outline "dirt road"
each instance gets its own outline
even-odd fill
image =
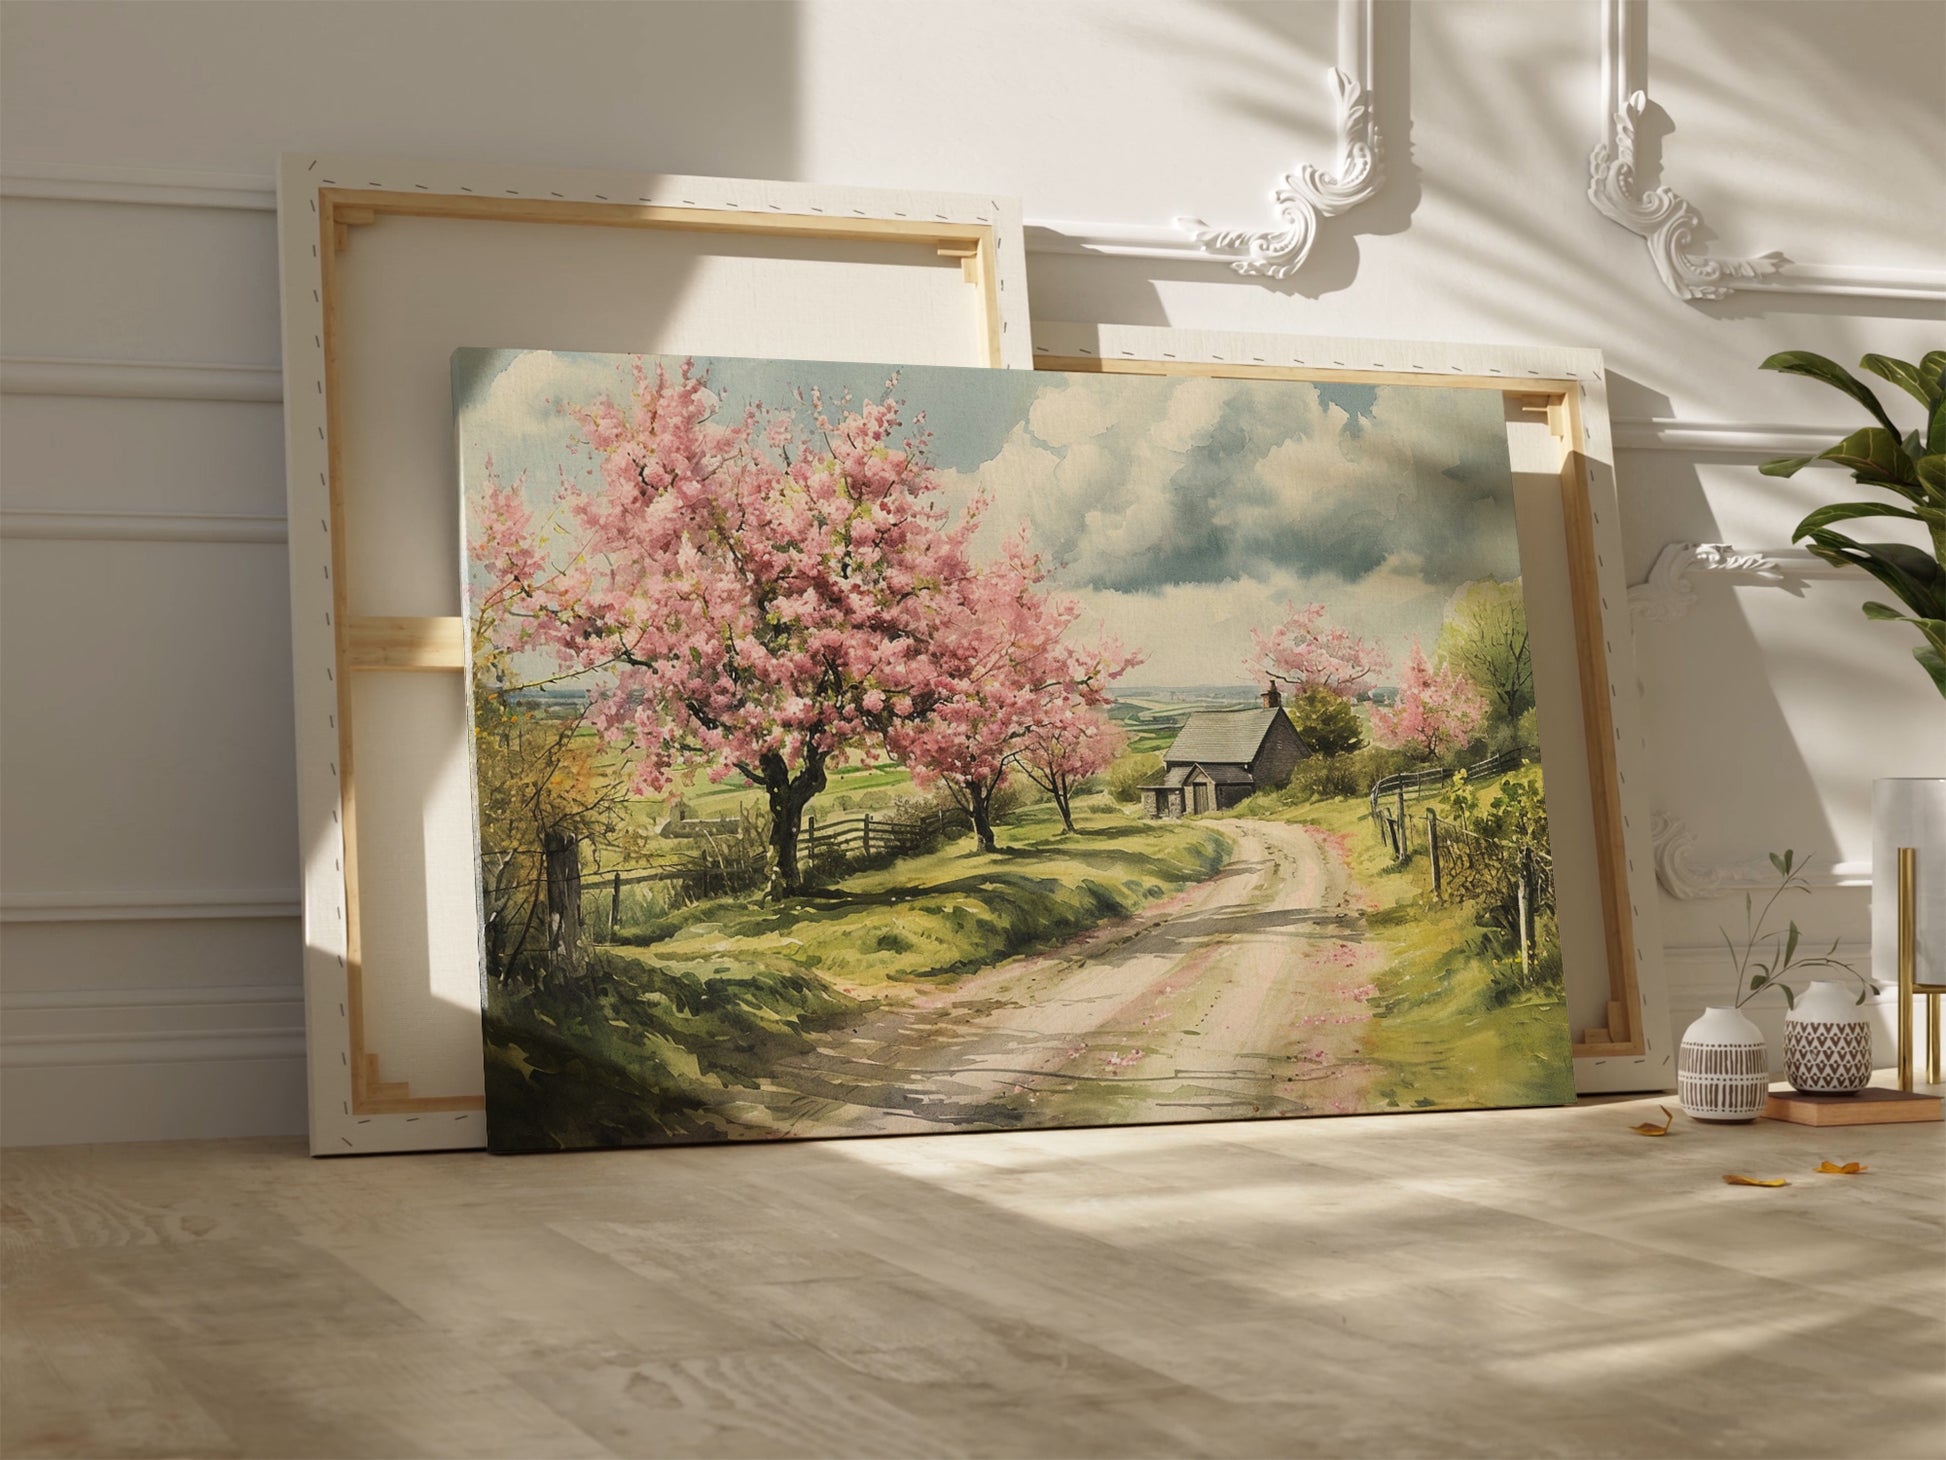
[[[1360,1108],[1372,1070],[1356,1056],[1377,952],[1364,941],[1362,899],[1330,843],[1308,827],[1252,820],[1211,821],[1234,841],[1236,853],[1221,873],[1127,920],[1108,925],[1044,955],[1019,959],[879,1009],[809,1054],[780,1065],[759,1097],[727,1105],[724,1114],[785,1133],[840,1128],[863,1134],[982,1127],[1323,1113]]]

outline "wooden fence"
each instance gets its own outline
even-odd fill
[[[658,882],[684,882],[706,896],[748,889],[762,883],[767,869],[767,846],[760,819],[725,818],[715,822],[687,818],[676,832],[663,831],[690,842],[693,849],[679,863],[592,873],[584,885],[590,895],[609,894],[611,927],[619,922],[622,888]],[[865,814],[823,821],[808,817],[798,840],[799,868],[807,878],[837,878],[858,867],[916,854],[963,833],[971,826],[968,816],[954,807],[913,815]]]
[[[870,813],[820,823],[816,817],[808,817],[799,842],[799,863],[807,876],[840,876],[855,866],[902,857],[924,851],[967,830],[971,820],[957,808],[943,808],[916,816],[874,815]]]
[[[1414,842],[1421,839],[1430,876],[1430,890],[1435,899],[1444,899],[1455,876],[1483,873],[1494,880],[1512,884],[1516,900],[1516,924],[1523,973],[1531,970],[1536,940],[1536,920],[1542,908],[1554,906],[1555,879],[1550,855],[1476,833],[1451,820],[1441,820],[1436,808],[1426,808],[1422,838],[1415,839],[1402,807],[1375,807],[1374,818],[1381,840],[1398,864],[1406,864],[1418,849]]]
[[[1462,771],[1449,767],[1431,767],[1424,770],[1398,773],[1377,779],[1369,790],[1370,813],[1374,821],[1378,818],[1381,802],[1389,798],[1395,799],[1401,817],[1407,800],[1420,800],[1449,784]],[[1517,747],[1487,757],[1478,763],[1463,768],[1464,774],[1471,780],[1504,772],[1518,767],[1525,759],[1525,752]]]

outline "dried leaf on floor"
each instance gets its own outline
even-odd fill
[[[1868,1166],[1855,1161],[1839,1164],[1825,1159],[1815,1170],[1818,1174],[1833,1174],[1854,1175],[1863,1173],[1869,1170]]]
[[[1674,1114],[1668,1107],[1659,1106],[1666,1118],[1664,1124],[1644,1123],[1629,1127],[1633,1132],[1645,1136],[1664,1136],[1670,1133],[1673,1124]]]
[[[1785,1187],[1790,1184],[1787,1180],[1780,1178],[1761,1179],[1739,1174],[1724,1174],[1722,1179],[1726,1185],[1771,1188]]]

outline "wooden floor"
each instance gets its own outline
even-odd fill
[[[495,1158],[483,1154],[308,1160],[296,1142],[261,1141],[9,1151],[4,1158],[4,1371],[0,1447],[6,1455],[457,1456],[1939,1456],[1946,1451],[1946,1128],[1701,1127],[1682,1119],[1665,1140],[1630,1134],[1652,1103],[1554,1110]],[[1780,1190],[1728,1188],[1729,1171],[1790,1179]],[[1820,1158],[1869,1162],[1860,1177],[1814,1176]]]

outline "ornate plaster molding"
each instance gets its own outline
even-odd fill
[[[1788,261],[1776,251],[1751,259],[1722,258],[1696,251],[1696,236],[1705,227],[1697,209],[1670,186],[1643,189],[1638,165],[1636,128],[1647,105],[1646,67],[1637,38],[1646,35],[1646,0],[1603,0],[1603,90],[1604,136],[1590,156],[1589,202],[1607,218],[1643,238],[1652,262],[1665,286],[1680,300],[1723,299],[1742,283],[1777,273]]]
[[[1281,279],[1296,273],[1308,258],[1323,219],[1339,216],[1377,195],[1385,180],[1384,141],[1376,122],[1371,91],[1368,3],[1349,6],[1359,13],[1361,79],[1336,66],[1326,74],[1336,102],[1338,162],[1334,173],[1304,163],[1283,177],[1271,196],[1279,226],[1264,230],[1212,228],[1200,219],[1180,216],[1174,223],[1207,255],[1240,254],[1229,262],[1235,273]]]
[[[1707,573],[1744,586],[1759,585],[1789,588],[1806,580],[1848,577],[1850,570],[1825,561],[1807,549],[1792,547],[1737,549],[1728,544],[1676,542],[1663,547],[1643,583],[1631,586],[1628,592],[1631,619],[1636,622],[1669,623],[1682,619],[1697,603],[1697,592],[1690,580],[1692,573]]]
[[[1777,878],[1766,857],[1718,865],[1707,865],[1698,854],[1695,834],[1680,817],[1656,812],[1651,818],[1651,835],[1657,880],[1665,894],[1680,900],[1696,900],[1774,887]],[[1839,862],[1805,875],[1811,886],[1827,888],[1871,886],[1870,862],[1849,863]]]
[[[1603,0],[1602,105],[1604,139],[1591,151],[1588,199],[1602,215],[1642,238],[1659,276],[1675,298],[1686,300],[1720,300],[1743,288],[1855,297],[1946,300],[1946,271],[1861,268],[1797,263],[1774,251],[1746,259],[1702,253],[1696,242],[1705,225],[1696,207],[1669,186],[1643,189],[1638,165],[1636,127],[1648,103],[1645,51],[1648,0]]]

